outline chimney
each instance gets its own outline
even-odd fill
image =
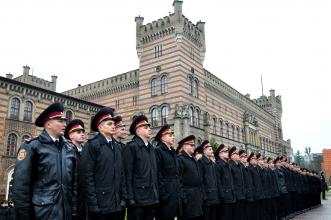
[[[245,97],[249,99],[250,99],[250,94],[246,94]]]
[[[26,65],[27,66],[23,66],[23,74],[24,76],[29,75],[29,73],[30,67]]]
[[[13,75],[11,73],[7,73],[9,74],[6,74],[6,78],[11,79],[13,78]]]
[[[275,91],[276,90],[272,89],[270,91],[269,89],[270,95],[271,97],[275,97]]]
[[[56,87],[57,77],[56,75],[53,75],[51,76],[53,85],[54,91],[56,91]]]

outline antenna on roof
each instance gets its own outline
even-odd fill
[[[261,82],[262,92],[262,96],[264,96],[263,86],[263,82],[262,73],[261,75]]]

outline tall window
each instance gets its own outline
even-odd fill
[[[195,118],[194,116],[195,120],[195,127],[200,127],[200,119],[199,114],[200,116],[199,111],[197,108],[195,111]]]
[[[133,96],[133,106],[136,106],[137,104],[138,96]]]
[[[237,127],[237,139],[239,143],[240,141],[240,129],[241,128]]]
[[[161,79],[161,93],[163,94],[168,92],[168,81],[167,76],[162,76]]]
[[[220,135],[223,136],[223,121],[221,119],[220,124]]]
[[[17,98],[13,98],[11,102],[10,111],[10,118],[13,119],[19,119],[19,114],[20,104],[20,100]]]
[[[190,56],[192,60],[195,60],[195,51],[193,47],[191,48],[190,49]]]
[[[193,83],[193,95],[194,97],[198,97],[198,81],[196,78]]]
[[[234,141],[235,137],[235,130],[234,125],[231,126],[232,130],[232,138]]]
[[[11,156],[15,156],[17,143],[17,138],[16,134],[9,134],[7,142],[7,148],[6,155]]]
[[[157,81],[154,77],[154,79],[152,79],[151,84],[151,95],[153,96],[157,95]]]
[[[191,106],[189,109],[190,124],[191,125],[193,126],[194,124],[194,116],[193,109]]]
[[[32,102],[30,101],[25,101],[24,110],[24,115],[23,120],[26,121],[32,121]]]
[[[163,108],[162,106],[161,113],[162,121],[162,125],[163,125],[167,124],[168,114],[169,111],[168,106],[164,106]]]
[[[226,123],[226,137],[229,138],[229,125],[230,124]]]
[[[217,124],[216,118],[213,118],[213,133],[216,134],[216,122]]]
[[[245,143],[246,142],[245,137],[245,133],[244,128],[241,130],[242,134],[242,142]]]
[[[73,113],[69,110],[67,111],[66,112],[66,117],[68,121],[68,122],[72,120],[73,118]]]
[[[158,117],[158,112],[157,108],[153,108],[151,112],[152,126],[154,127],[158,125],[157,123]]]
[[[193,94],[193,79],[190,75],[190,77],[188,77],[188,90],[189,94]]]
[[[156,58],[162,56],[162,45],[157,45],[154,47],[155,57]]]

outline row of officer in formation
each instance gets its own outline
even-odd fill
[[[129,130],[134,137],[128,144],[121,143],[127,132],[121,116],[114,116],[113,109],[107,107],[100,110],[91,121],[91,130],[98,133],[85,143],[85,130],[83,122],[77,118],[67,124],[63,113],[64,107],[59,103],[54,103],[42,112],[36,120],[36,126],[45,128],[39,136],[27,141],[20,146],[17,156],[13,179],[13,199],[15,206],[15,219],[20,220],[68,220],[72,219],[147,220],[202,219],[206,220],[227,219],[277,219],[286,218],[320,204],[320,180],[315,174],[287,162],[286,158],[278,157],[274,160],[261,158],[261,154],[247,154],[243,149],[238,151],[235,147],[229,148],[221,143],[215,153],[209,142],[205,141],[199,146],[195,147],[195,137],[191,135],[179,141],[178,147],[174,149],[174,131],[167,125],[163,126],[156,135],[157,147],[150,145],[151,129],[146,117],[141,115],[134,118]]]

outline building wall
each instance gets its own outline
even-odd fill
[[[324,149],[322,150],[323,160],[322,169],[324,173],[326,181],[330,181],[329,180],[331,176],[331,149]]]
[[[24,138],[29,138],[37,136],[42,130],[34,125],[35,119],[39,116],[42,111],[54,102],[60,102],[64,104],[66,114],[71,114],[72,118],[80,118],[84,123],[87,131],[89,134],[91,117],[102,107],[96,104],[74,98],[23,83],[16,81],[16,80],[0,77],[0,196],[5,194],[8,173],[13,169],[16,157],[16,153],[20,145],[24,140]],[[13,99],[18,99],[20,104],[17,118],[10,114],[13,101]],[[26,102],[32,103],[32,107],[31,118],[24,118],[25,110]],[[11,148],[10,149],[8,140],[15,135],[17,139],[15,146]],[[7,151],[11,149],[13,151]]]

